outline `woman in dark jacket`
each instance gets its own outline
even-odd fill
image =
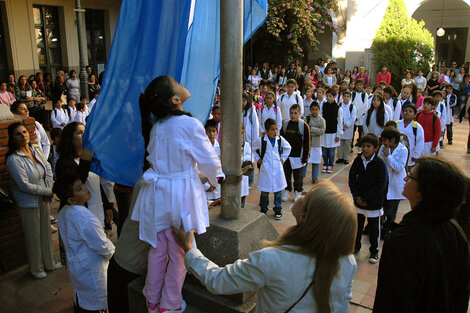
[[[373,312],[378,313],[445,312],[466,313],[469,301],[470,267],[469,248],[465,234],[453,219],[457,209],[464,199],[466,179],[462,171],[452,164],[436,157],[422,157],[416,162],[416,166],[410,171],[405,179],[403,194],[410,202],[411,211],[404,216],[402,221],[385,240],[378,273],[378,283]]]

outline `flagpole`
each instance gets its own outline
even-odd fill
[[[86,67],[88,64],[87,43],[86,34],[86,30],[84,22],[84,14],[85,10],[81,8],[80,0],[75,0],[75,9],[77,21],[78,40],[79,46],[80,69],[79,73],[80,83],[80,92],[81,96],[88,98],[88,76],[86,72]]]
[[[243,27],[243,1],[239,0],[222,0],[220,4],[220,71],[221,111],[222,115],[221,126],[221,158],[223,170],[226,175],[226,180],[221,187],[221,216],[226,219],[236,219],[240,216],[241,188],[241,166],[242,136],[241,132],[242,116],[242,71]]]

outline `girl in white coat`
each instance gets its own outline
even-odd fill
[[[338,152],[337,159],[336,163],[341,163],[348,164],[350,157],[350,148],[353,136],[354,128],[354,124],[356,120],[356,108],[351,101],[351,94],[349,90],[343,91],[343,100],[341,106],[342,113],[343,119],[343,133],[340,138],[340,145],[338,148]]]
[[[278,126],[278,129],[281,129],[282,125],[282,116],[280,108],[277,106],[276,97],[272,91],[268,91],[265,96],[265,100],[263,105],[260,109],[259,127],[263,137],[266,132],[264,125],[265,121],[269,118],[271,118],[275,120]]]
[[[106,312],[107,304],[107,271],[109,260],[113,255],[115,248],[111,241],[106,237],[101,223],[93,213],[85,207],[85,203],[92,198],[92,194],[77,175],[61,176],[54,185],[54,193],[63,201],[67,203],[58,213],[58,223],[60,234],[66,250],[67,266],[74,293],[74,312],[84,312],[84,310],[96,312]]]
[[[178,240],[186,251],[185,262],[187,268],[210,292],[217,294],[232,294],[251,291],[257,291],[256,312],[320,312],[324,313],[339,312],[348,312],[349,300],[351,299],[352,281],[355,274],[357,265],[352,253],[357,225],[355,209],[353,203],[330,181],[320,180],[309,192],[294,203],[292,212],[297,224],[289,228],[276,241],[266,243],[266,248],[254,252],[247,258],[221,268],[209,260],[198,250],[192,246],[193,234],[175,230]]]
[[[184,252],[176,243],[170,229],[171,225],[180,228],[183,215],[190,220],[198,233],[204,233],[209,225],[207,202],[203,186],[197,174],[207,177],[211,185],[215,185],[223,175],[220,161],[206,134],[201,123],[183,110],[183,103],[190,97],[190,93],[182,84],[178,84],[172,76],[159,76],[149,84],[139,100],[142,119],[142,132],[148,154],[146,165],[147,169],[143,175],[144,182],[135,203],[131,219],[139,222],[139,238],[151,245],[148,258],[148,271],[143,293],[147,300],[149,313],[168,310],[184,311],[186,305],[181,296],[181,292],[186,272],[184,265]],[[156,122],[152,125],[152,114],[156,117]]]
[[[384,227],[384,234],[388,233],[390,224],[395,221],[396,216],[400,200],[405,198],[402,194],[405,183],[404,179],[407,175],[407,171],[406,167],[408,156],[408,150],[400,141],[400,133],[397,128],[388,127],[381,133],[382,145],[378,154],[384,161],[387,167],[388,175],[388,189],[386,199],[384,203],[384,211],[386,219]]]
[[[266,214],[268,210],[269,200],[269,192],[273,192],[275,205],[274,209],[276,220],[280,220],[282,216],[281,192],[286,188],[287,184],[283,168],[283,164],[290,154],[291,147],[285,139],[278,135],[278,129],[276,121],[272,119],[267,119],[265,123],[266,135],[260,138],[253,144],[253,155],[260,168],[257,187],[261,191],[260,202],[261,212]]]
[[[385,109],[384,104],[384,100],[382,95],[377,93],[373,97],[371,105],[366,115],[366,120],[364,124],[364,134],[372,133],[379,137],[380,137],[382,132],[384,128],[385,123],[389,121],[389,116]]]

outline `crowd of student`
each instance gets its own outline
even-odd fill
[[[61,254],[66,260],[74,291],[75,312],[100,312],[109,308],[111,313],[127,311],[127,283],[147,272],[144,292],[149,312],[184,312],[186,304],[180,295],[186,272],[190,270],[211,292],[226,293],[259,290],[257,312],[295,311],[314,306],[323,312],[347,310],[356,265],[351,253],[359,254],[364,223],[367,217],[370,245],[369,263],[379,262],[379,238],[398,227],[394,224],[400,200],[407,198],[421,209],[425,195],[434,199],[442,193],[431,195],[420,186],[411,186],[414,180],[419,184],[431,184],[419,178],[427,175],[421,171],[437,162],[422,157],[438,154],[446,130],[448,143],[452,144],[453,104],[453,84],[443,84],[444,90],[433,90],[432,97],[420,95],[416,84],[404,85],[399,95],[388,83],[390,76],[385,67],[380,74],[387,79],[374,86],[364,68],[342,75],[334,65],[321,63],[312,70],[291,65],[289,71],[272,69],[265,63],[261,69],[250,68],[242,98],[243,136],[241,159],[246,169],[251,162],[259,167],[257,187],[260,191],[260,211],[266,214],[269,209],[269,193],[274,193],[274,219],[282,220],[282,202],[288,201],[291,191],[295,193],[292,211],[297,223],[264,249],[254,254],[248,259],[220,269],[204,257],[193,245],[192,230],[201,235],[209,227],[208,200],[217,201],[224,178],[219,158],[220,124],[222,106],[216,98],[210,118],[204,126],[183,109],[183,104],[190,96],[189,91],[171,77],[161,76],[153,80],[140,97],[143,135],[147,152],[145,171],[134,190],[111,184],[89,171],[92,153],[81,146],[85,123],[69,119],[74,109],[85,118],[89,108],[69,93],[67,106],[63,108],[64,96],[54,98],[51,138],[58,143],[57,160],[54,165],[56,181],[52,189],[53,170],[44,159],[45,152],[30,144],[27,129],[19,123],[9,126],[10,148],[7,166],[12,176],[12,190],[15,198],[30,200],[19,209],[24,213],[34,207],[42,214],[29,220],[39,225],[25,235],[36,240],[27,247],[31,273],[38,278],[46,277],[45,271],[61,267],[40,255],[50,251],[50,232],[44,233],[44,217],[49,215],[48,202],[53,192],[60,198],[59,227],[63,250]],[[336,163],[350,163],[349,185],[353,199],[353,204],[330,183],[318,180],[319,172],[332,174]],[[442,166],[449,177],[463,181],[446,215],[437,219],[447,224],[462,201],[465,187],[464,175],[455,168]],[[103,232],[106,224],[112,222],[114,201],[119,209],[118,238],[116,249]],[[278,268],[285,258],[291,259],[290,271],[307,284],[288,284],[289,276]],[[242,207],[254,181],[255,169],[242,177]],[[312,164],[312,190],[303,198],[302,192],[308,164]],[[460,261],[458,269],[468,266],[468,252],[459,246]],[[10,106],[15,113],[28,110],[27,104],[19,99]],[[468,290],[463,288],[458,298],[468,300]],[[351,154],[355,145],[361,153],[352,160]],[[446,236],[458,236],[445,224]],[[283,289],[283,297],[278,296],[277,288]],[[379,274],[379,281],[390,278]],[[468,277],[468,267],[461,275]],[[416,192],[405,192],[414,187]]]

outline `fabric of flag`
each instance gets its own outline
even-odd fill
[[[170,1],[154,0],[122,0],[120,13],[107,63],[99,98],[88,118],[84,139],[85,145],[95,153],[92,165],[92,171],[109,180],[132,187],[142,174],[144,155],[144,142],[141,132],[141,120],[138,100],[140,95],[154,78],[160,75],[169,75],[185,85],[191,93],[191,98],[185,102],[184,108],[204,123],[208,117],[212,104],[220,71],[220,0],[174,0]],[[267,16],[267,0],[244,0],[244,44],[264,22]]]

